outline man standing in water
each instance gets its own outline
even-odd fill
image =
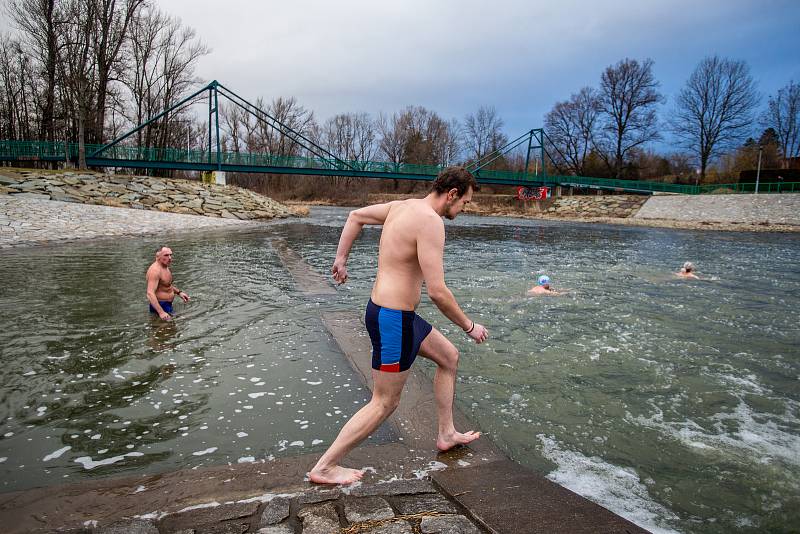
[[[173,285],[173,277],[170,268],[173,256],[172,249],[162,245],[156,252],[155,260],[148,269],[146,274],[147,288],[147,298],[150,304],[149,308],[151,313],[157,313],[162,320],[167,321],[171,320],[172,306],[175,294],[187,302],[191,299],[188,295]]]
[[[338,464],[347,454],[374,431],[396,409],[411,366],[418,353],[437,364],[433,385],[438,419],[437,448],[442,451],[471,442],[480,436],[479,432],[458,433],[454,427],[452,410],[459,353],[455,346],[439,331],[415,314],[424,281],[430,298],[444,315],[479,344],[488,338],[488,330],[472,320],[462,311],[444,280],[443,256],[445,239],[443,216],[453,220],[470,201],[478,186],[472,174],[460,166],[443,170],[433,183],[431,192],[424,199],[411,199],[369,206],[351,212],[342,231],[332,272],[335,281],[342,285],[348,278],[346,265],[351,247],[365,224],[383,225],[379,247],[378,270],[366,312],[365,322],[373,345],[372,372],[374,382],[372,399],[346,423],[333,443],[309,473],[310,480],[317,483],[346,484],[359,480],[364,471],[342,467]]]

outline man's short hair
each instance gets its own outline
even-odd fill
[[[169,247],[165,245],[161,245],[163,246],[158,247],[156,251],[156,255],[160,255],[163,249],[165,248],[169,248]]]
[[[453,189],[457,189],[459,197],[463,196],[470,187],[475,192],[480,190],[475,178],[467,169],[461,166],[452,166],[441,171],[433,182],[431,190],[439,194],[444,194]]]

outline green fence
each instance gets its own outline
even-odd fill
[[[139,147],[116,145],[91,158],[111,166],[116,159],[122,168],[125,162],[153,162],[153,167],[170,168],[171,164],[180,163],[184,169],[195,165],[207,169],[209,165],[237,166],[250,168],[257,173],[259,168],[305,169],[323,171],[330,175],[334,171],[338,174],[359,176],[358,172],[368,173],[377,178],[401,178],[405,175],[417,177],[434,177],[442,170],[440,166],[364,161],[350,161],[344,162],[333,159],[251,153],[224,152],[218,155],[207,151],[151,147]],[[478,181],[523,185],[539,185],[589,188],[616,191],[643,192],[660,192],[682,194],[735,193],[755,193],[755,183],[719,184],[694,186],[647,181],[623,180],[574,176],[542,175],[484,169],[478,172]],[[0,161],[61,161],[68,159],[75,162],[78,157],[78,143],[0,140]],[[781,193],[800,192],[800,182],[769,182],[759,184],[758,193]],[[87,159],[104,145],[85,145]]]

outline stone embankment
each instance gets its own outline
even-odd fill
[[[582,222],[689,229],[729,231],[778,232],[800,232],[800,194],[728,194],[724,195],[580,195],[551,198],[543,201],[522,201],[511,195],[474,195],[472,204],[465,211],[476,214],[564,220]]]
[[[568,196],[555,198],[543,211],[544,215],[567,218],[586,217],[591,218],[595,217],[628,218],[635,214],[649,198],[641,195],[603,195],[601,196]]]
[[[26,198],[21,195],[0,195],[0,249],[22,246],[38,245],[77,240],[137,235],[163,235],[167,233],[196,231],[200,229],[233,228],[247,228],[259,223],[253,221],[168,213],[150,210],[118,208]]]
[[[800,194],[730,194],[726,195],[702,195],[692,196],[658,195],[651,197],[638,213],[636,213],[635,218],[645,220],[660,219],[687,222],[735,223],[749,225],[784,225],[800,227]]]
[[[295,211],[269,198],[239,187],[208,184],[197,181],[73,172],[50,173],[24,170],[12,172],[0,168],[0,194],[10,194],[18,197],[119,207],[244,220],[267,219],[297,215]]]

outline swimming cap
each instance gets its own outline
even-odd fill
[[[549,277],[545,275],[542,275],[538,277],[538,284],[541,285],[546,285],[550,283],[550,279]]]

